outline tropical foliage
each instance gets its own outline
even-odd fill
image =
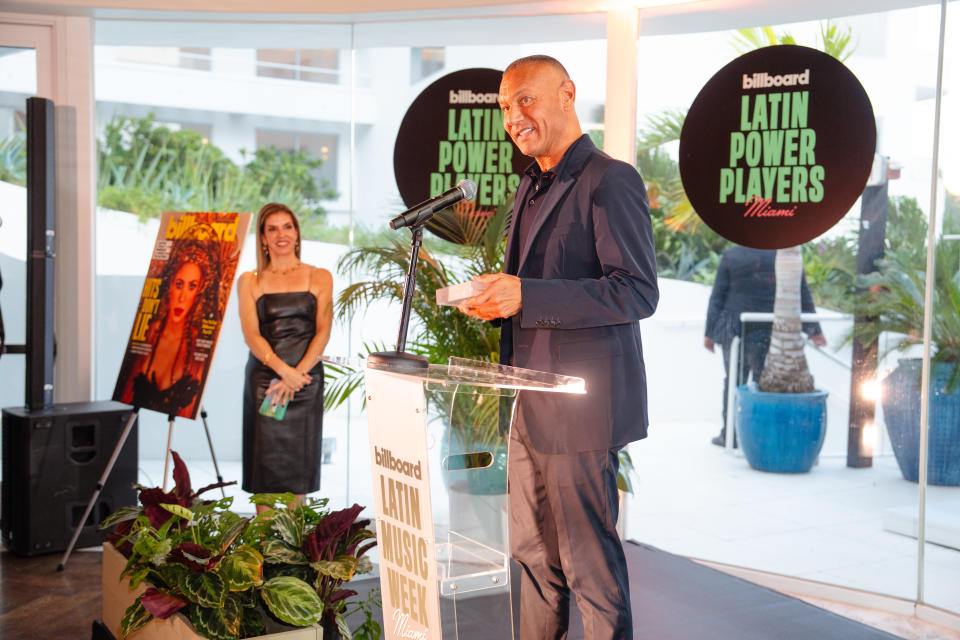
[[[166,210],[257,211],[264,202],[277,201],[287,203],[308,226],[321,219],[323,211],[319,201],[335,197],[335,192],[326,184],[317,184],[311,172],[323,163],[304,152],[279,151],[271,147],[258,149],[243,166],[239,166],[197,132],[187,129],[174,131],[157,123],[151,115],[145,118],[116,117],[107,123],[98,144],[98,203],[103,207],[136,213],[143,217],[155,216]]]
[[[120,628],[125,638],[156,618],[162,620],[182,611],[200,635],[215,640],[229,640],[263,635],[270,621],[276,620],[294,627],[310,626],[326,618],[347,638],[352,636],[344,617],[348,610],[346,600],[357,592],[342,588],[343,582],[371,568],[364,554],[376,543],[368,521],[356,519],[362,509],[358,505],[336,512],[326,511],[326,500],[309,499],[295,506],[293,494],[256,494],[251,501],[271,508],[254,518],[241,517],[229,510],[233,498],[205,501],[198,497],[207,490],[234,483],[217,483],[193,492],[186,467],[177,453],[173,451],[175,488],[168,492],[158,488],[139,487],[139,506],[121,508],[102,523],[103,528],[114,527],[107,539],[128,558],[122,575],[128,578],[131,588],[149,585],[124,614]],[[369,637],[371,619],[368,615],[360,630]]]
[[[419,251],[416,285],[411,307],[411,333],[406,350],[425,356],[432,363],[445,364],[453,356],[497,362],[498,356],[499,328],[461,313],[456,308],[436,306],[436,290],[471,279],[475,275],[500,271],[503,267],[503,250],[512,204],[511,198],[491,214],[477,210],[469,201],[462,201],[453,207],[434,216],[435,224],[442,226],[446,235],[459,240],[463,246],[459,257],[448,257],[442,262],[425,246]],[[344,254],[338,266],[339,272],[350,279],[361,278],[344,289],[336,299],[337,319],[347,321],[377,303],[402,301],[402,287],[409,265],[409,245],[403,241],[410,236],[404,233],[384,246],[357,247]],[[342,402],[358,385],[362,372],[345,373],[333,379],[325,401],[329,409]],[[364,345],[366,352],[384,350],[385,345]]]
[[[873,322],[856,324],[856,338],[867,345],[887,331],[893,338],[888,351],[905,351],[921,343],[924,324],[926,273],[926,240],[927,226],[924,214],[912,199],[893,200],[905,232],[888,236],[886,257],[879,263],[877,272],[859,277],[859,288],[851,309],[864,316],[873,317]],[[933,362],[960,363],[960,243],[951,238],[942,236],[935,246],[931,336]],[[960,198],[948,194],[943,223],[944,235],[960,232]],[[953,390],[960,381],[960,367],[956,367],[946,390]]]

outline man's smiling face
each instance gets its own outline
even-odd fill
[[[503,114],[504,127],[523,154],[535,158],[543,169],[548,169],[559,161],[570,142],[568,128],[569,115],[568,110],[572,109],[574,91],[572,82],[550,65],[539,63],[523,65],[505,73],[502,79],[499,92],[499,101]]]

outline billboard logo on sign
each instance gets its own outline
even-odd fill
[[[786,86],[808,85],[810,80],[810,71],[808,67],[803,73],[799,73],[776,75],[771,75],[765,72],[753,73],[752,75],[742,74],[742,89],[753,89]]]
[[[422,479],[421,462],[417,461],[415,465],[411,462],[394,457],[389,450],[374,447],[375,458],[376,464],[395,471],[412,478]]]
[[[496,104],[498,100],[498,93],[475,93],[469,89],[461,89],[456,91],[449,89],[449,104]]]

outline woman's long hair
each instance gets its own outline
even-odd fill
[[[209,236],[201,229],[191,229],[193,237],[186,237],[174,242],[171,254],[160,275],[159,303],[158,308],[146,334],[146,340],[155,347],[166,326],[169,315],[169,291],[175,275],[183,265],[191,262],[197,265],[201,272],[201,284],[185,322],[183,336],[179,351],[185,355],[184,372],[190,370],[190,356],[194,350],[197,338],[201,333],[203,320],[220,321],[219,294],[220,268],[219,255],[209,241],[197,238]],[[152,362],[153,352],[151,356],[148,362]],[[204,224],[196,226],[210,227]]]
[[[272,202],[264,205],[258,213],[257,220],[257,235],[256,239],[257,251],[257,271],[258,277],[270,266],[270,257],[266,246],[263,242],[262,237],[264,233],[266,220],[272,215],[279,212],[284,212],[290,215],[297,233],[297,238],[295,246],[295,256],[300,259],[301,252],[301,235],[299,222],[297,217],[290,208],[280,203]]]

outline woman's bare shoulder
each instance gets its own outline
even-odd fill
[[[253,287],[257,280],[258,273],[255,269],[250,271],[242,272],[239,276],[237,281],[238,289],[243,290]]]

